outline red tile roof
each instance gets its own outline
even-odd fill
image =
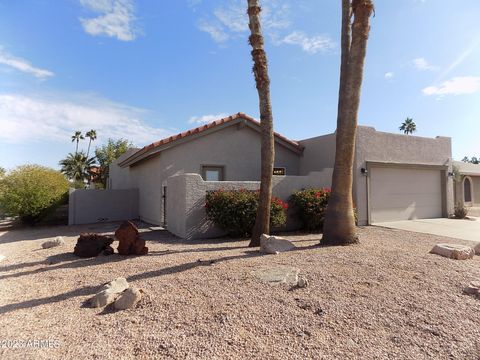
[[[180,139],[186,138],[192,135],[197,134],[222,124],[228,123],[239,118],[244,119],[257,126],[260,126],[260,122],[253,118],[241,112],[235,114],[209,123],[181,133],[171,136],[150,144],[144,147],[130,156],[130,157],[122,161],[122,163],[129,163],[133,158],[137,158],[153,149]],[[275,132],[275,136],[298,150],[299,151],[303,151],[303,146],[298,143],[283,136]]]

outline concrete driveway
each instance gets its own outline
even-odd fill
[[[401,221],[377,223],[373,224],[374,226],[378,226],[390,228],[437,235],[442,236],[473,241],[480,242],[480,218],[471,217],[470,219],[449,219],[445,218],[409,220]]]

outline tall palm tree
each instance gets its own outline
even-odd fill
[[[252,48],[251,54],[254,65],[253,69],[259,101],[260,120],[261,132],[261,178],[259,203],[254,227],[251,240],[249,246],[255,247],[260,245],[260,238],[263,233],[269,234],[270,230],[270,214],[272,191],[272,183],[274,159],[274,144],[273,119],[270,95],[270,81],[268,73],[268,63],[266,53],[264,49],[264,39],[262,33],[260,14],[261,10],[258,0],[247,0],[250,32],[249,41]]]
[[[323,236],[321,243],[325,245],[346,245],[358,242],[355,225],[352,196],[353,172],[353,166],[355,147],[355,143],[360,97],[367,43],[370,27],[370,17],[374,10],[373,0],[342,0],[341,66],[336,138],[336,150],[334,170],[332,180],[332,191],[326,213]]]
[[[60,171],[66,175],[68,179],[76,181],[82,181],[89,180],[91,175],[90,170],[91,166],[94,164],[95,160],[94,158],[88,158],[84,152],[82,151],[73,154],[69,153],[67,157],[58,163],[62,166]]]
[[[75,131],[74,135],[71,136],[71,141],[74,142],[76,141],[76,147],[75,154],[77,154],[78,150],[79,141],[83,139],[84,139],[84,137],[81,132],[82,131]]]
[[[404,122],[403,122],[399,128],[399,130],[403,131],[405,135],[406,134],[411,134],[416,131],[416,125],[412,118],[408,118],[408,116]]]
[[[86,137],[89,138],[89,141],[87,153],[87,159],[88,157],[91,144],[91,142],[96,140],[97,139],[97,135],[96,130],[92,129],[86,133]]]

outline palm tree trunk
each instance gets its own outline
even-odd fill
[[[353,0],[350,5],[350,0],[342,0],[342,56],[339,105],[337,121],[335,165],[332,180],[332,192],[327,209],[324,227],[324,231],[321,243],[325,245],[346,245],[358,242],[358,237],[356,233],[352,199],[353,169],[357,123],[367,44],[370,27],[370,17],[374,9],[372,0]],[[351,33],[351,42],[349,45],[351,17],[350,13],[354,18]]]
[[[251,53],[254,64],[253,68],[259,100],[259,105],[261,125],[261,177],[259,203],[257,213],[255,224],[249,246],[255,247],[260,245],[260,236],[265,233],[269,235],[270,229],[270,214],[272,191],[272,183],[274,159],[274,144],[273,119],[270,96],[270,80],[268,74],[268,63],[266,54],[264,48],[264,41],[261,27],[260,14],[261,10],[258,0],[247,0],[248,6],[249,26],[251,33],[249,38],[249,42],[252,47]]]
[[[77,137],[76,142],[76,147],[75,154],[79,153],[78,152],[79,139]]]
[[[89,152],[90,148],[92,139],[90,137],[87,151],[87,158],[88,160]]]

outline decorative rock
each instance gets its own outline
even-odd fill
[[[138,233],[138,229],[132,222],[128,221],[124,221],[116,231],[114,236],[119,240],[118,253],[122,255],[145,255],[148,253],[148,249],[145,245],[145,241],[140,238]]]
[[[470,247],[465,245],[453,244],[437,244],[429,253],[435,254],[449,258],[459,260],[472,259],[475,253],[475,251]]]
[[[47,242],[42,243],[42,248],[45,249],[63,245],[65,244],[65,242],[61,236],[57,237],[53,240],[45,241]]]
[[[137,288],[128,288],[118,297],[114,304],[115,309],[119,310],[123,310],[128,309],[133,307],[140,301],[142,296],[141,292],[142,291]]]
[[[480,281],[474,281],[470,283],[464,290],[465,293],[470,295],[474,295],[480,298]]]
[[[102,287],[101,291],[96,294],[95,296],[90,299],[90,305],[95,308],[107,306],[115,301],[119,295],[129,287],[128,283],[126,279],[122,277],[120,277],[106,284]]]
[[[298,277],[299,269],[291,266],[280,265],[273,267],[263,267],[252,271],[251,274],[255,277],[264,282],[275,284],[286,283],[292,285],[298,285]]]
[[[94,233],[82,233],[78,239],[74,249],[74,254],[81,257],[94,257],[98,255],[105,250],[111,251],[109,249],[113,250],[110,246],[114,241],[112,238]]]
[[[6,257],[4,255],[0,255],[0,261],[4,260]]]
[[[302,288],[304,288],[308,286],[309,284],[308,280],[305,277],[301,276],[299,278],[298,276],[297,287]]]
[[[268,254],[278,254],[281,252],[289,251],[297,248],[289,241],[280,237],[274,236],[270,236],[262,233],[260,240],[260,252]]]
[[[478,256],[480,256],[480,242],[478,243],[474,246],[475,255],[476,254]]]

